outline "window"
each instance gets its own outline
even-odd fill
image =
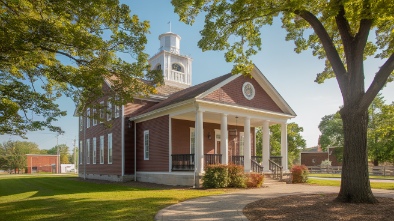
[[[93,164],[96,164],[96,138],[95,136],[92,140],[93,144],[92,143],[93,147],[93,154],[92,158]]]
[[[90,139],[86,139],[86,143],[87,153],[87,164],[90,164]]]
[[[93,126],[96,126],[97,124],[97,116],[96,109],[93,109],[93,117],[92,122],[93,120]]]
[[[110,121],[112,118],[112,105],[110,101],[108,101],[107,104],[107,121]]]
[[[242,156],[244,155],[244,132],[240,132],[240,136],[239,147],[239,155]]]
[[[83,127],[83,117],[81,116],[79,116],[79,121],[80,131],[82,131]]]
[[[112,133],[111,133],[109,134],[108,135],[108,164],[112,164]]]
[[[156,70],[161,70],[162,68],[161,64],[159,64],[156,66]]]
[[[83,142],[81,139],[79,147],[79,153],[80,151],[79,156],[79,164],[82,164],[83,154],[82,156],[83,150]]]
[[[104,164],[104,136],[100,136],[100,164]]]
[[[85,116],[87,116],[86,120],[87,128],[91,127],[90,126],[90,108],[88,108],[87,111],[87,115]]]
[[[100,117],[99,115],[100,119],[100,122],[101,124],[104,118],[104,109],[103,111],[104,105],[104,101],[103,101],[101,102],[100,103]]]
[[[144,160],[149,160],[149,130],[145,130],[144,133]]]
[[[114,109],[115,107],[115,118],[118,118],[120,115],[120,106],[119,105],[115,105]],[[116,101],[117,101],[120,99],[117,97],[115,97]]]
[[[173,64],[172,65],[172,70],[174,70],[180,72],[182,71],[182,68],[179,64],[175,63]]]
[[[190,154],[195,154],[195,130],[194,128],[190,128]]]

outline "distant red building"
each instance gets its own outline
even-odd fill
[[[307,151],[302,152],[301,155],[301,164],[308,166],[320,166],[322,162],[323,161],[329,159],[330,162],[331,160],[331,165],[334,166],[342,166],[342,163],[337,161],[335,154],[333,154],[334,147],[332,147],[328,148],[329,152],[323,152],[321,148],[319,147],[314,147],[316,148],[311,148]]]
[[[57,155],[37,154],[27,154],[27,173],[49,172],[54,173],[60,173],[59,167],[60,163],[60,159]]]

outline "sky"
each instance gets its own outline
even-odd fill
[[[311,51],[305,51],[300,54],[294,53],[294,43],[290,41],[285,41],[286,31],[282,29],[280,19],[275,19],[273,26],[262,27],[262,50],[252,58],[255,64],[292,108],[298,116],[288,122],[294,122],[305,129],[301,134],[307,142],[307,147],[316,147],[320,133],[318,126],[322,117],[336,112],[342,104],[342,98],[339,88],[335,79],[326,80],[322,85],[314,82],[316,75],[324,69],[324,61],[313,56]],[[145,52],[152,56],[157,53],[160,45],[158,38],[160,34],[170,31],[170,26],[167,22],[171,22],[171,32],[175,33],[181,36],[180,50],[181,54],[191,56],[193,60],[192,86],[201,83],[230,72],[233,64],[225,62],[223,51],[202,51],[196,44],[201,39],[200,32],[204,24],[204,18],[201,14],[192,26],[179,22],[179,18],[169,0],[126,0],[121,2],[129,5],[132,14],[138,15],[140,19],[150,21],[150,34],[147,35],[148,41]],[[60,108],[67,111],[67,116],[59,119],[55,124],[62,127],[65,133],[57,137],[55,133],[47,131],[40,131],[28,133],[28,141],[37,143],[40,149],[49,149],[58,144],[66,144],[71,148],[74,144],[74,139],[78,140],[78,118],[73,116],[75,105],[70,98],[61,98],[59,102]],[[369,58],[364,62],[366,89],[368,87],[378,69],[384,62],[379,59]],[[394,99],[394,82],[386,86],[381,92],[387,103],[392,103]],[[0,135],[0,143],[10,140],[22,140],[19,136]]]

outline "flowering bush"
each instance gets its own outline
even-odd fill
[[[264,179],[264,175],[263,174],[255,173],[250,173],[246,175],[245,183],[248,188],[255,187],[261,187],[263,183]]]
[[[292,179],[292,183],[306,183],[307,181],[309,172],[307,167],[304,165],[293,165],[292,169],[291,167]]]

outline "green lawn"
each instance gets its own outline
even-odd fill
[[[224,190],[204,190],[182,189],[160,189],[138,188],[116,183],[106,183],[100,184],[82,181],[72,175],[64,176],[43,175],[33,176],[27,175],[23,176],[13,175],[15,176],[1,175],[0,180],[0,220],[152,220],[157,212],[161,209],[169,205],[192,198],[204,196],[224,193]]]
[[[307,176],[312,177],[317,177],[334,178],[340,178],[341,176],[341,174],[317,174],[311,173]],[[394,177],[392,176],[379,176],[369,175],[370,179],[381,179],[394,180]]]
[[[310,178],[308,178],[308,183],[310,184],[324,186],[340,186],[340,181],[338,180],[322,180]],[[389,183],[377,182],[373,182],[373,180],[371,180],[370,185],[371,183],[371,188],[377,189],[381,189],[394,190],[394,182]]]

